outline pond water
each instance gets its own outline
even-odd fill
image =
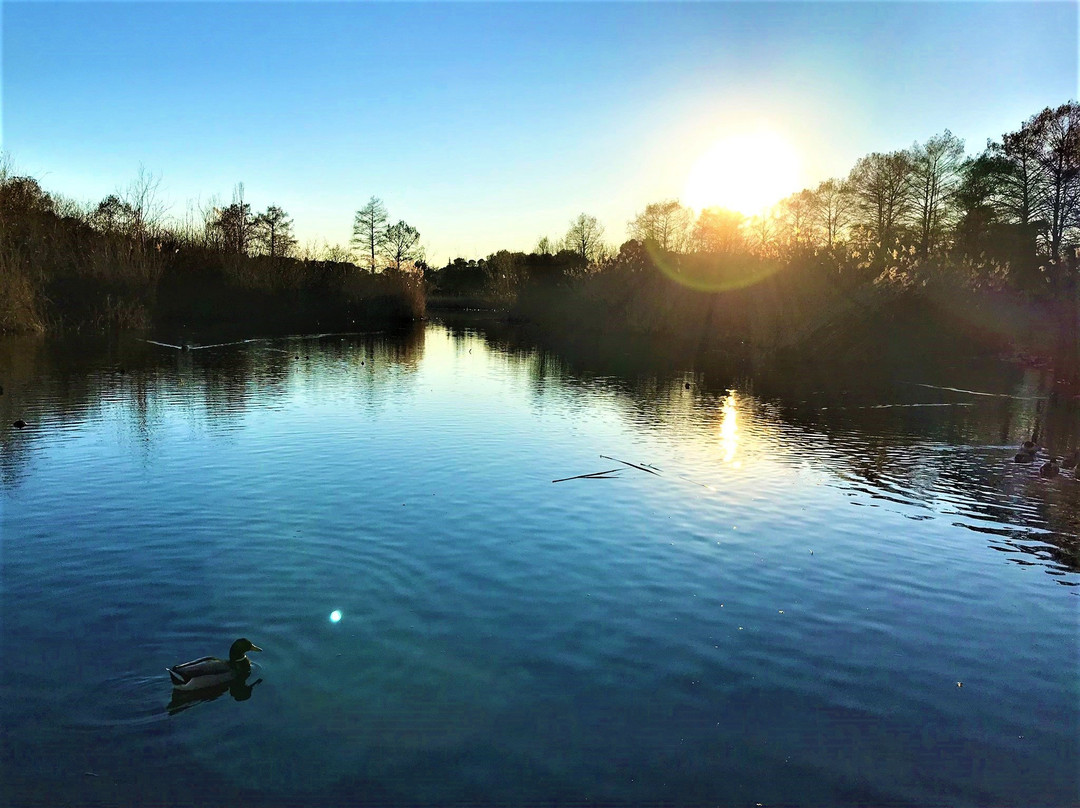
[[[891,805],[1067,805],[1077,801],[1080,725],[1078,630],[1080,487],[1072,470],[1050,480],[1012,457],[1029,436],[1062,453],[1080,440],[1077,402],[1057,400],[1046,374],[998,365],[834,378],[726,366],[720,359],[666,360],[641,356],[631,343],[590,351],[541,347],[517,332],[431,324],[410,332],[286,338],[181,350],[131,339],[101,344],[0,340],[1,783],[4,805],[446,805],[450,804]],[[172,701],[166,666],[227,649],[241,635],[262,647],[246,685],[210,700]],[[608,471],[605,477],[553,480]]]

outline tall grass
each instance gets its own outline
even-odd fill
[[[0,169],[0,333],[216,326],[261,330],[342,328],[424,317],[424,301],[421,279],[402,273],[371,274],[349,264],[227,253],[190,235],[101,225],[89,211],[45,193],[34,179],[7,175]]]

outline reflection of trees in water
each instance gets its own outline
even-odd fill
[[[1055,480],[1039,480],[1037,467],[1012,464],[1016,445],[1032,435],[1058,455],[1080,444],[1080,404],[1051,395],[1056,386],[1047,373],[987,363],[950,367],[931,360],[899,369],[888,367],[849,368],[815,357],[784,366],[747,353],[687,353],[684,346],[647,337],[553,338],[499,323],[474,323],[449,327],[459,353],[485,345],[505,357],[508,366],[526,380],[538,407],[550,392],[588,408],[598,393],[617,405],[637,430],[669,430],[716,444],[723,434],[729,391],[736,390],[739,439],[756,432],[776,459],[794,463],[819,462],[867,504],[911,510],[911,518],[949,518],[983,536],[993,536],[990,544],[1058,568],[1080,571],[1080,485],[1070,471]],[[296,389],[348,391],[358,405],[384,407],[389,387],[417,371],[424,356],[425,330],[419,327],[406,332],[285,339],[205,350],[175,351],[132,340],[81,342],[28,338],[0,340],[0,481],[14,487],[36,444],[55,431],[96,419],[103,408],[122,408],[131,432],[149,461],[155,432],[180,409],[184,418],[222,434],[236,428],[249,408],[279,401]],[[937,388],[945,387],[1008,394],[981,397]],[[10,426],[20,416],[31,424],[23,431]],[[334,374],[346,375],[355,385],[337,385]]]
[[[671,428],[715,442],[724,428],[724,404],[731,390],[737,390],[739,429],[761,435],[776,457],[797,463],[816,458],[865,504],[897,508],[909,518],[944,518],[983,536],[994,536],[989,546],[1010,551],[1018,564],[1034,558],[1052,574],[1080,571],[1080,483],[1071,471],[1054,480],[1039,479],[1038,463],[1019,467],[1012,459],[1018,444],[1033,435],[1051,453],[1061,454],[1080,445],[1080,402],[1055,396],[1055,380],[1047,371],[1025,370],[990,360],[952,366],[935,357],[901,367],[850,367],[814,357],[786,366],[749,354],[686,353],[683,346],[625,337],[555,338],[492,322],[483,331],[492,349],[514,356],[530,369],[535,395],[553,387],[588,398],[598,389],[613,393],[627,420],[644,429]],[[947,388],[997,394],[979,396]]]
[[[424,351],[424,329],[418,326],[407,330],[364,334],[285,338],[211,348],[179,351],[131,338],[77,340],[34,337],[0,339],[0,480],[5,487],[15,487],[36,446],[64,431],[99,418],[104,409],[121,408],[132,439],[148,454],[155,433],[169,416],[182,412],[184,421],[202,423],[219,435],[236,428],[247,410],[285,398],[293,388],[316,384],[328,371],[353,374],[361,383],[359,389],[369,402],[378,402],[380,389],[394,380],[410,377],[419,367]],[[11,425],[19,417],[29,424],[21,431]]]

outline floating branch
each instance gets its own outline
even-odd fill
[[[554,480],[551,482],[556,483],[578,479],[615,479],[616,477],[607,476],[619,471],[621,469],[613,469],[610,470],[579,475]]]
[[[621,463],[623,464],[657,476],[661,476],[659,472],[647,467],[618,459],[610,456],[600,455],[601,459],[606,459]]]
[[[638,465],[607,456],[601,455],[601,458],[606,459],[613,460],[643,471],[659,476],[663,476],[663,471],[658,467],[652,464],[646,464]],[[714,490],[712,486],[697,481],[678,473],[674,473],[676,477],[690,483],[710,490]]]

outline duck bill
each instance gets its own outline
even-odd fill
[[[258,651],[261,652],[263,649],[253,644],[252,644],[250,650],[254,651]]]

